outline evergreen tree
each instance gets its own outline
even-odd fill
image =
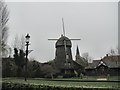
[[[15,52],[14,56],[15,62],[18,67],[17,71],[17,75],[18,77],[22,77],[24,74],[23,75],[23,70],[25,63],[25,54],[23,50],[19,50],[19,54],[17,48],[14,48],[14,54]]]
[[[14,56],[15,62],[18,67],[19,63],[18,61],[20,60],[18,60],[19,56],[18,57],[18,52],[17,48],[14,48]]]

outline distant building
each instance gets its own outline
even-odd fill
[[[119,76],[120,68],[120,55],[110,56],[106,55],[105,57],[100,60],[93,60],[93,62],[88,64],[88,65],[89,66],[85,67],[86,75],[95,76],[107,76],[109,74],[111,76]]]

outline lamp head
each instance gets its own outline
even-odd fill
[[[28,33],[25,37],[26,39],[26,43],[28,43],[30,38],[30,35]]]

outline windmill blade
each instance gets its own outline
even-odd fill
[[[69,39],[72,40],[82,40],[80,39]]]
[[[50,40],[57,40],[59,39],[54,39],[50,38],[52,39],[47,39]],[[80,39],[69,39],[72,40],[82,40]],[[65,40],[68,41],[70,40]]]
[[[47,39],[50,40],[59,40],[57,39]]]
[[[65,36],[65,32],[64,23],[64,19],[62,18],[63,30],[63,36]]]

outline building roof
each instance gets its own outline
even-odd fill
[[[78,63],[74,61],[70,62],[72,63],[67,62],[69,63],[64,63],[66,64],[62,66],[62,69],[72,69],[76,70],[81,68],[82,70],[84,67]]]
[[[78,46],[77,44],[76,55],[80,55]]]
[[[114,56],[106,56],[100,60],[93,60],[93,62],[88,64],[89,65],[85,68],[88,69],[94,69],[102,64],[102,65],[106,66],[110,68],[116,68],[120,67],[120,55],[116,55]]]
[[[84,67],[87,66],[88,63],[86,59],[80,56],[79,49],[77,45],[76,54],[76,58],[75,62],[76,62],[80,65]]]
[[[79,55],[79,59],[74,60],[79,64],[85,67],[88,63],[86,59],[80,56]]]
[[[103,59],[104,62],[106,63],[108,67],[113,68],[120,67],[120,55],[115,55],[117,56],[105,56]]]

